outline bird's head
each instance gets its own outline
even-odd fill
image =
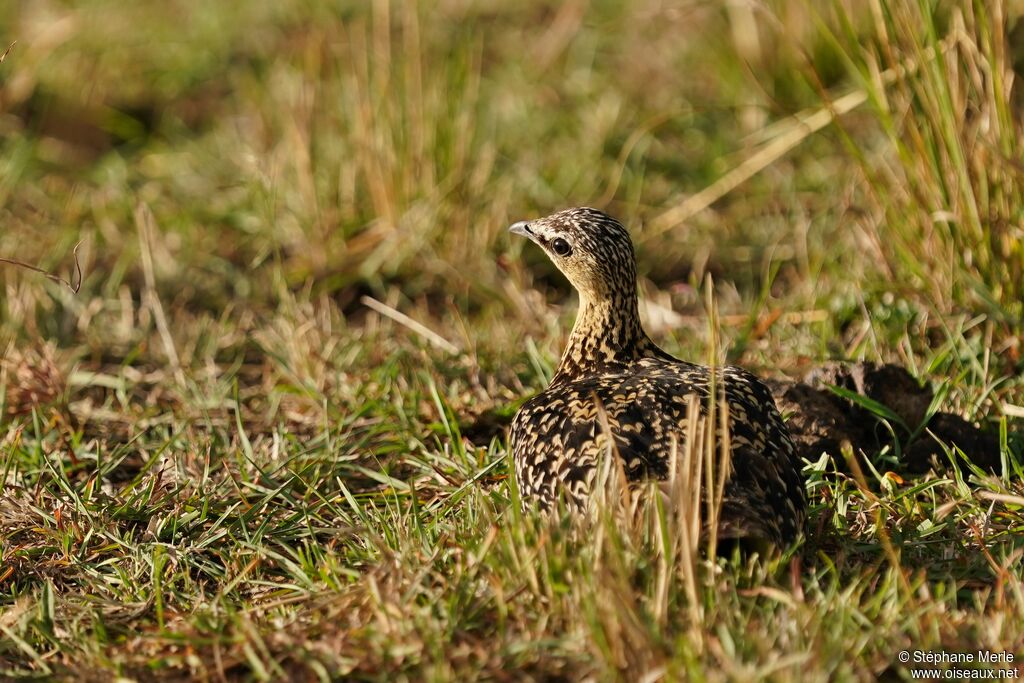
[[[518,222],[509,227],[510,232],[527,237],[540,246],[582,296],[596,301],[617,295],[634,296],[636,289],[636,271],[634,250],[628,231],[614,218],[594,208],[572,208],[535,220]]]

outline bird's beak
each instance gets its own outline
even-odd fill
[[[529,221],[519,221],[509,227],[509,232],[518,235],[524,236],[536,242],[537,240],[536,236],[529,228]]]

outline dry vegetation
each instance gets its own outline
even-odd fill
[[[564,679],[861,680],[910,676],[895,654],[902,649],[1024,651],[1022,376],[1024,225],[1024,30],[1019,3],[1004,1],[529,2],[327,3],[289,1],[140,3],[38,1],[0,4],[0,39],[16,43],[0,66],[0,255],[73,279],[75,244],[83,275],[80,292],[7,262],[0,269],[0,677],[69,679]],[[767,562],[700,552],[691,530],[695,508],[682,490],[667,501],[639,489],[583,523],[523,514],[507,471],[503,426],[523,398],[546,384],[573,315],[574,297],[542,256],[505,236],[510,222],[576,204],[601,205],[631,225],[639,248],[647,324],[659,343],[680,357],[729,359],[769,376],[795,376],[829,358],[899,362],[936,389],[937,405],[1000,435],[999,468],[985,472],[952,443],[927,475],[909,477],[899,463],[903,441],[873,453],[826,453],[806,466],[813,509],[805,543]]]

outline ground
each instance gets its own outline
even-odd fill
[[[1022,301],[1024,297],[1024,190],[1019,3],[773,0],[766,3],[457,2],[340,4],[292,1],[135,3],[31,1],[0,6],[0,99],[0,258],[40,267],[72,285],[6,261],[0,267],[0,678],[261,680],[534,678],[772,680],[910,679],[899,653],[1024,653]],[[811,515],[804,543],[770,558],[718,554],[690,531],[700,507],[638,491],[585,521],[523,514],[508,474],[504,427],[522,400],[546,386],[572,323],[575,297],[541,253],[506,235],[508,224],[585,203],[619,216],[637,241],[645,323],[659,345],[688,360],[738,363],[769,379],[797,379],[833,361],[897,364],[932,393],[923,415],[948,414],[988,436],[968,445],[940,440],[884,403],[846,392],[876,432],[870,446],[837,440],[806,459]],[[930,457],[906,459],[924,439]]]

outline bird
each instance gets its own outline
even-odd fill
[[[750,372],[732,365],[714,369],[675,358],[656,345],[644,330],[639,313],[635,251],[629,233],[619,221],[596,208],[570,208],[539,219],[515,222],[508,231],[526,237],[540,247],[574,287],[580,299],[577,317],[549,386],[522,404],[509,427],[509,444],[516,481],[524,507],[535,504],[540,510],[555,510],[560,499],[574,509],[585,509],[593,499],[603,457],[617,457],[628,482],[668,479],[673,455],[681,452],[688,428],[687,409],[692,396],[696,396],[705,415],[711,385],[719,387],[727,406],[731,452],[717,530],[719,538],[786,548],[800,537],[806,514],[806,493],[800,460],[768,387]]]

